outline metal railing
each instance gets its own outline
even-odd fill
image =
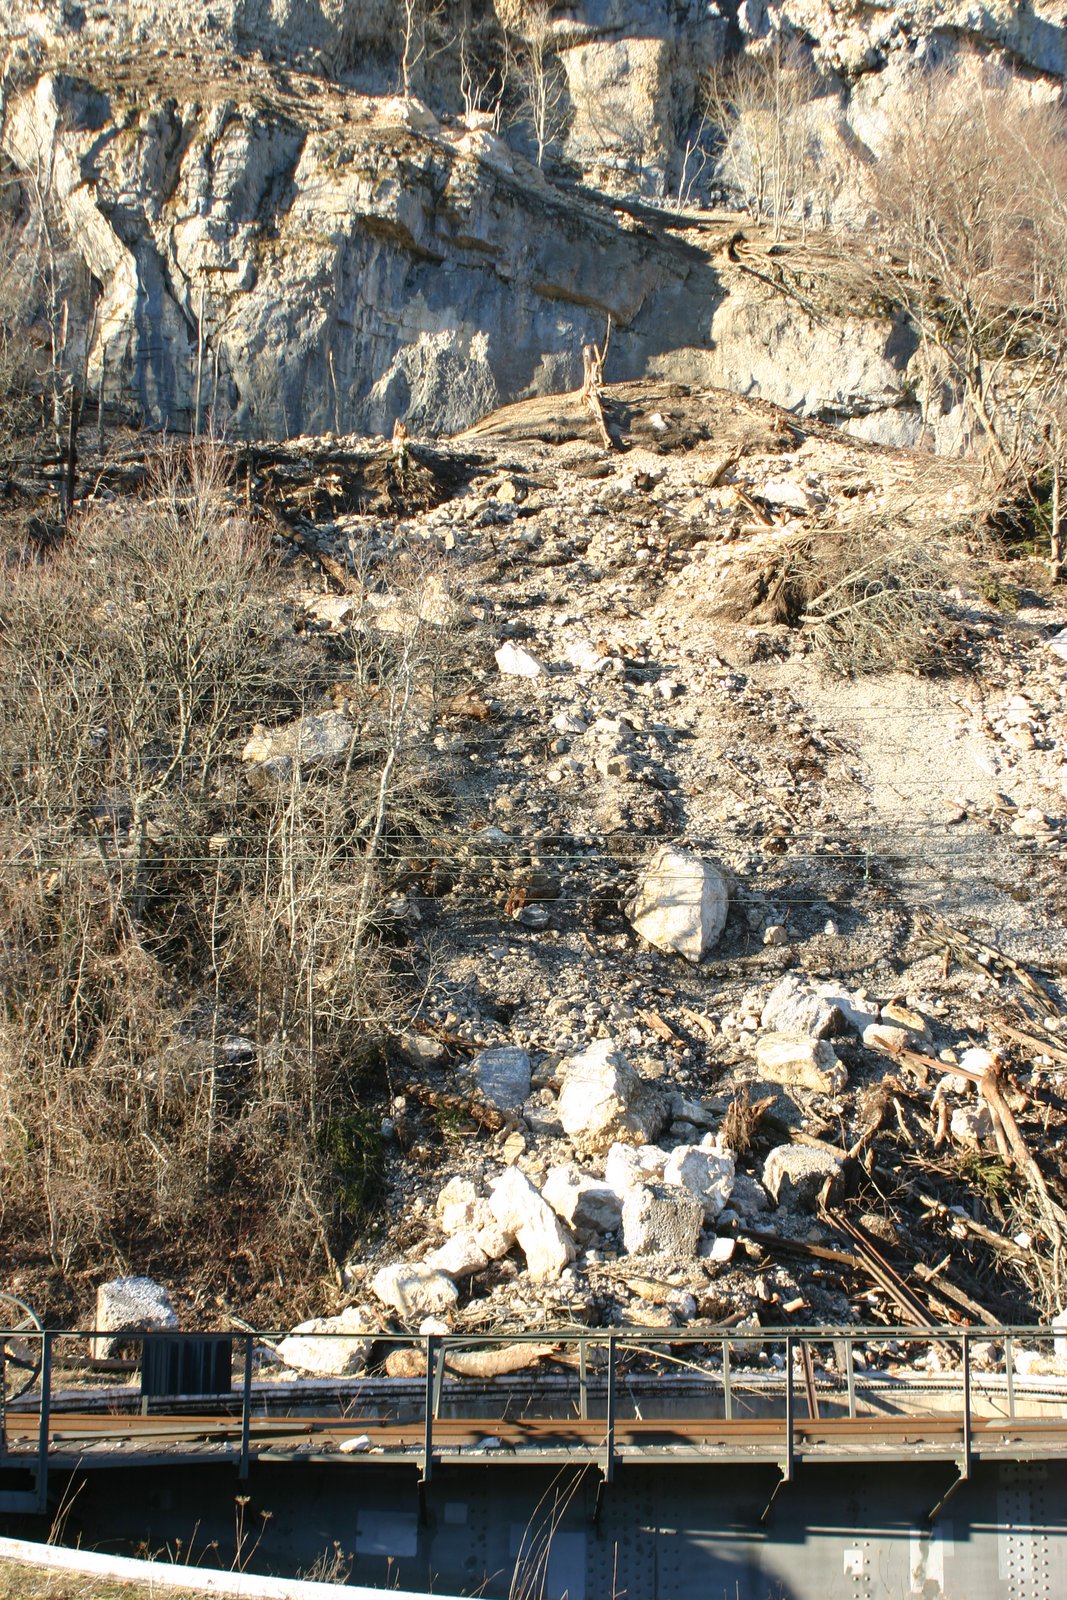
[[[256,1380],[256,1367],[287,1334],[98,1331],[17,1333],[21,1346],[40,1341],[39,1390],[0,1411],[0,1468],[32,1471],[34,1490],[0,1491],[0,1510],[46,1508],[49,1466],[64,1417],[85,1427],[88,1410],[103,1394],[109,1420],[129,1442],[152,1437],[152,1407],[164,1402],[175,1427],[182,1407],[196,1404],[197,1438],[232,1458],[242,1479],[264,1450],[278,1452],[278,1428],[258,1447],[252,1436],[274,1418],[282,1432],[305,1425],[299,1409],[319,1404],[310,1428],[327,1439],[368,1419],[389,1434],[377,1453],[414,1461],[425,1484],[443,1459],[462,1459],[465,1452],[512,1461],[556,1452],[597,1466],[607,1483],[630,1456],[650,1460],[773,1459],[784,1485],[792,1481],[799,1460],[867,1428],[866,1438],[898,1456],[923,1453],[914,1436],[877,1440],[877,1425],[921,1418],[958,1467],[953,1490],[971,1477],[978,1433],[1008,1442],[1025,1409],[1032,1423],[1044,1423],[1040,1449],[1067,1456],[1067,1353],[1064,1334],[1046,1327],[930,1328],[700,1329],[627,1327],[470,1335],[366,1333],[379,1351],[411,1351],[406,1378],[384,1376],[380,1363],[355,1377],[285,1381]],[[75,1364],[81,1381],[97,1338],[144,1347],[157,1340],[181,1341],[229,1340],[228,1390],[207,1395],[147,1393],[143,1357],[141,1393],[116,1379],[132,1375],[96,1365],[94,1389],[63,1392],[56,1380]],[[550,1369],[533,1367],[496,1376],[472,1375],[459,1356],[533,1344],[553,1347]],[[475,1423],[501,1430],[470,1445],[456,1430]],[[88,1428],[79,1460],[91,1464],[93,1432]],[[315,1341],[354,1338],[347,1332],[313,1334]],[[523,1403],[521,1420],[509,1414],[517,1397]],[[321,1414],[324,1399],[337,1406],[328,1417]]]

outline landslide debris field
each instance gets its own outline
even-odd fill
[[[869,445],[754,400],[631,383],[600,391],[610,448],[578,394],[509,406],[454,441],[299,439],[286,446],[148,453],[139,437],[113,439],[106,460],[87,458],[69,533],[10,514],[4,601],[5,1241],[8,1287],[57,1319],[92,1321],[95,1286],[117,1271],[159,1275],[188,1323],[241,1316],[276,1325],[344,1312],[344,1328],[530,1329],[575,1323],[686,1326],[1031,1321],[1063,1306],[1067,1028],[1063,1022],[1067,657],[1063,606],[973,465]]]

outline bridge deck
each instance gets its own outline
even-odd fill
[[[968,1419],[962,1414],[792,1420],[792,1458],[797,1461],[956,1459],[967,1449],[973,1458],[1020,1460],[1067,1456],[1067,1423],[1043,1418]],[[216,1415],[163,1414],[122,1416],[69,1412],[55,1415],[49,1427],[49,1458],[52,1466],[110,1466],[196,1458],[218,1462],[238,1455],[241,1443],[241,1419]],[[252,1460],[287,1462],[303,1459],[358,1464],[421,1460],[426,1448],[425,1421],[377,1417],[259,1417],[249,1420],[249,1455]],[[437,1417],[432,1424],[432,1456],[438,1462],[491,1458],[496,1462],[600,1460],[608,1443],[605,1419],[518,1419]],[[614,1422],[612,1448],[615,1460],[722,1462],[779,1461],[789,1446],[785,1419],[626,1419]],[[8,1465],[29,1462],[39,1445],[39,1419],[31,1413],[8,1418]]]

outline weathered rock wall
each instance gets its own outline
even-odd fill
[[[190,423],[199,372],[203,406],[235,433],[285,437],[303,431],[386,432],[398,416],[427,431],[453,432],[508,399],[577,387],[582,345],[614,323],[610,375],[617,380],[656,371],[778,398],[807,411],[849,415],[902,401],[900,340],[878,319],[842,309],[811,317],[722,250],[722,237],[648,228],[632,215],[553,189],[538,171],[484,132],[411,125],[411,108],[323,88],[302,108],[271,96],[269,77],[252,72],[192,87],[160,79],[148,105],[131,70],[94,85],[68,75],[46,75],[9,105],[4,142],[17,162],[50,171],[55,203],[101,290],[88,382],[160,422]]]
[[[103,45],[119,48],[160,45],[165,43],[204,44],[224,51],[245,49],[297,64],[342,68],[355,49],[387,43],[395,31],[395,7],[372,0],[216,0],[177,7],[172,0],[41,0],[0,0],[0,30],[10,37],[46,46],[66,43]]]
[[[44,170],[70,236],[101,288],[89,384],[158,421],[188,424],[197,396],[234,432],[279,437],[309,430],[387,432],[396,416],[441,433],[463,427],[497,404],[578,384],[582,345],[615,324],[609,377],[665,376],[719,385],[839,420],[870,438],[913,444],[920,432],[914,340],[870,311],[861,283],[836,282],[824,262],[800,293],[782,284],[776,264],[740,265],[723,247],[727,228],[684,228],[553,185],[503,138],[386,98],[396,78],[397,10],[365,0],[218,0],[178,15],[169,0],[97,4],[0,0],[0,21],[14,40],[5,94],[4,146],[18,164]],[[806,37],[841,89],[809,107],[829,216],[854,213],[856,164],[877,145],[923,61],[968,39],[1002,50],[1047,85],[1065,63],[1064,29],[1043,1],[1032,11],[910,1],[890,6],[827,5],[820,0],[745,1],[713,11],[697,0],[589,0],[555,10],[568,93],[566,155],[601,188],[619,196],[676,193],[684,140],[692,134],[701,72],[726,49],[784,24]],[[957,418],[935,420],[931,441],[954,449]],[[432,84],[440,104],[455,90],[442,63]]]
[[[729,49],[757,48],[778,30],[807,44],[818,70],[841,97],[819,113],[824,122],[843,114],[843,136],[878,142],[886,96],[899,105],[924,63],[974,46],[1030,74],[1059,81],[1067,71],[1067,27],[1062,9],[1049,0],[1020,5],[1011,0],[728,0],[580,0],[551,7],[565,85],[563,153],[593,183],[620,194],[668,196],[691,174],[684,155],[701,122],[701,75]],[[0,0],[0,31],[36,52],[67,46],[209,49],[253,54],[353,81],[370,93],[396,89],[401,36],[400,7],[375,0],[225,0],[179,8],[169,0]],[[505,19],[519,39],[521,6],[514,0],[447,0],[438,12],[433,47],[419,65],[419,87],[442,113],[459,110],[456,42],[464,11],[481,22],[483,44]],[[506,114],[519,115],[513,91]]]

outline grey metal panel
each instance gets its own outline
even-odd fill
[[[599,1514],[587,1551],[587,1600],[601,1600],[614,1594],[630,1596],[654,1596],[657,1592],[657,1532],[655,1512],[651,1510],[643,1477],[622,1470],[613,1484],[601,1486]],[[594,1488],[591,1504],[596,1505]]]
[[[40,1511],[39,1499],[36,1491],[9,1491],[0,1491],[0,1515],[7,1514],[11,1515],[32,1514]]]
[[[1064,1593],[1064,1587],[1050,1588],[1053,1562],[1059,1567],[1059,1585],[1064,1581],[1064,1563],[1063,1540],[1049,1535],[1049,1506],[1047,1502],[1048,1469],[1043,1462],[1006,1463],[1001,1469],[996,1508],[998,1527],[996,1531],[998,1577],[1007,1600],[1049,1600]]]
[[[973,1480],[958,1487],[932,1529],[924,1520],[955,1478],[950,1463],[909,1465],[871,1461],[855,1467],[801,1466],[792,1485],[783,1485],[762,1521],[777,1474],[769,1467],[619,1467],[614,1483],[600,1487],[595,1471],[511,1470],[486,1465],[440,1468],[420,1501],[415,1469],[354,1472],[341,1465],[252,1466],[247,1522],[258,1533],[261,1511],[271,1511],[253,1565],[261,1571],[304,1572],[336,1540],[354,1558],[353,1581],[504,1598],[511,1588],[515,1553],[524,1535],[555,1524],[543,1600],[740,1600],[1060,1600],[1067,1595],[1067,1467],[1060,1462],[977,1466]],[[171,1465],[147,1473],[128,1469],[86,1474],[72,1505],[67,1537],[121,1549],[143,1540],[158,1548],[198,1530],[197,1555],[216,1537],[223,1565],[232,1557],[234,1495],[239,1489],[233,1469]],[[54,1494],[64,1493],[63,1476],[55,1473]]]

